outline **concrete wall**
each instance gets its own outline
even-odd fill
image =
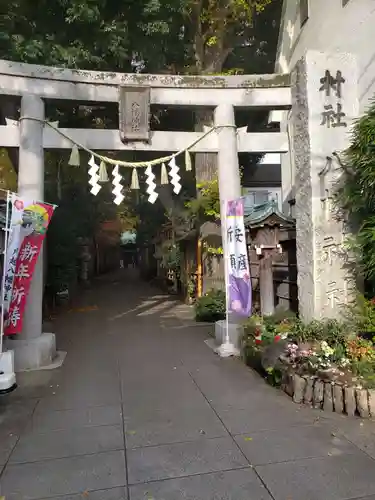
[[[302,27],[300,16],[300,0],[284,0],[282,19],[275,72],[289,73],[308,50],[316,50],[328,53],[343,52],[351,53],[357,57],[360,114],[364,112],[370,99],[375,95],[375,45],[374,41],[375,23],[375,0],[347,0],[346,5],[344,0],[309,0],[309,17]],[[290,213],[288,200],[294,198],[294,188],[295,169],[289,155],[282,155],[282,178],[284,210]],[[287,128],[288,113],[284,112],[280,126],[282,132],[290,132]]]

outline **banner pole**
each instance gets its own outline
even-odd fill
[[[1,296],[1,307],[0,330],[0,356],[3,351],[4,324],[4,313],[5,285],[7,256],[8,246],[8,237],[10,228],[9,227],[9,213],[10,193],[7,189],[6,204],[6,218],[4,232],[5,230],[4,240],[3,263],[2,281]]]
[[[224,264],[225,289],[226,301],[226,310],[225,331],[224,342],[216,349],[216,353],[221,357],[239,356],[239,351],[231,341],[229,333],[229,320],[230,298],[230,290],[229,267],[229,251],[227,237],[228,224],[227,217],[228,219],[227,210],[228,203],[225,199],[221,207],[222,213],[221,222],[223,231],[222,232],[222,237]]]
[[[229,329],[229,294],[230,290],[229,275],[229,255],[227,242],[223,240],[224,263],[225,269],[224,269],[226,297],[226,327],[225,344],[230,344]],[[225,236],[227,233],[227,216],[225,216],[225,221],[224,228]],[[227,203],[224,200],[224,213],[226,214]]]

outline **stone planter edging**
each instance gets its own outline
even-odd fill
[[[367,389],[356,387],[350,387],[331,381],[326,381],[314,376],[304,375],[302,376],[290,371],[284,372],[281,388],[298,404],[303,404],[326,411],[333,412],[350,416],[359,416],[364,419],[375,418],[375,389]]]

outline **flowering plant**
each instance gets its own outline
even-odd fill
[[[298,345],[295,343],[291,342],[287,344],[286,348],[285,353],[290,362],[294,364],[298,363],[300,364],[305,361],[313,354],[313,350],[307,347],[306,348],[302,348]]]
[[[375,360],[375,353],[373,343],[359,337],[354,337],[356,338],[349,339],[346,344],[346,348],[347,354],[349,359],[353,361]]]

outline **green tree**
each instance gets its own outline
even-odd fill
[[[129,46],[128,28],[129,24],[129,15],[135,12],[135,2],[117,2],[113,0],[2,0],[0,8],[0,57],[29,63],[64,66],[103,70],[112,70],[117,69],[129,70],[132,56]]]
[[[141,32],[135,35],[140,59],[145,62],[146,71],[160,71],[160,65],[169,71],[177,73],[208,74],[221,73],[227,66],[229,56],[232,64],[236,62],[233,56],[240,49],[240,59],[244,60],[243,53],[249,52],[258,57],[270,51],[267,46],[270,40],[274,47],[277,36],[281,4],[280,0],[171,0],[167,1],[155,0],[145,0],[139,4],[142,11],[141,21],[138,26]],[[149,45],[152,39],[156,39],[158,43]],[[235,71],[232,65],[228,70]]]

